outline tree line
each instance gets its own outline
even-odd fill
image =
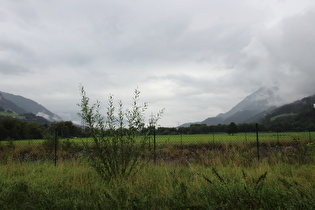
[[[63,138],[86,137],[90,136],[88,127],[84,129],[70,121],[55,122],[50,124],[44,124],[36,122],[24,122],[18,119],[11,117],[0,117],[0,140],[6,140],[10,139],[14,140],[33,139],[44,139],[47,134],[57,133],[58,137]],[[209,126],[205,124],[193,124],[188,127],[159,127],[155,130],[156,135],[168,135],[191,134],[200,134],[223,133],[233,134],[239,132],[256,132],[256,123],[248,123],[236,124],[232,122],[228,125],[224,124],[212,125]],[[258,123],[258,132],[286,132],[291,131],[295,132],[304,131],[315,131],[315,123],[312,121],[305,121],[302,123],[299,121],[285,121],[281,122],[277,122],[266,124]],[[144,128],[143,132],[147,132],[148,128]]]
[[[224,133],[233,134],[238,132],[242,133],[249,132],[256,132],[256,123],[246,123],[236,124],[232,121],[229,125],[223,124],[214,125],[198,124],[192,124],[188,127],[183,127],[171,128],[161,127],[156,130],[156,134],[161,135],[169,135],[190,134],[203,134],[220,133]],[[283,122],[276,122],[267,124],[259,123],[257,124],[257,128],[259,132],[298,132],[311,131],[315,131],[315,121],[309,122],[311,121],[301,123],[296,121],[289,122],[284,120]]]
[[[161,135],[166,135],[193,134],[201,134],[220,133],[224,133],[233,134],[239,132],[256,132],[256,125],[255,123],[243,124],[236,124],[232,122],[228,125],[224,124],[212,125],[208,126],[205,124],[192,124],[188,127],[183,127],[171,128],[161,127],[156,130],[156,134]],[[262,130],[266,130],[265,126],[260,125],[260,126]]]
[[[49,124],[43,124],[35,122],[24,122],[18,119],[11,117],[0,117],[0,140],[12,140],[35,139],[42,139],[46,137],[44,136],[53,133],[57,133],[59,137],[64,138],[71,138],[83,135],[83,131],[80,127],[75,125],[70,121],[66,121],[56,122]]]

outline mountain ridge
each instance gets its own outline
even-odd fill
[[[306,119],[312,118],[314,115],[315,105],[315,94],[295,101],[291,103],[285,104],[272,110],[266,114],[263,118],[261,118],[259,122],[268,125],[272,123],[285,122],[289,122],[293,121],[297,122],[301,119],[305,120],[303,121],[309,121]],[[315,121],[315,116],[314,119],[310,121]]]
[[[247,96],[240,102],[229,111],[223,114],[219,114],[221,118],[227,119],[232,116],[238,112],[251,111],[251,115],[254,115],[259,113],[265,110],[276,107],[275,106],[275,104],[279,104],[281,100],[280,96],[278,96],[277,91],[279,90],[278,87],[274,86],[270,87],[263,86],[251,94]]]
[[[6,110],[9,110],[18,114],[21,114],[26,113],[26,110],[25,110],[17,105],[11,101],[6,99],[6,98],[2,96],[2,95],[0,91],[0,107],[1,107]]]
[[[58,121],[62,121],[62,119],[57,115],[53,113],[43,106],[33,100],[26,98],[22,96],[0,91],[0,107],[2,107],[6,110],[9,110],[15,113],[20,114],[24,114],[31,113],[37,116],[42,117],[46,119],[51,122]]]
[[[274,109],[280,105],[282,100],[278,92],[279,88],[277,86],[273,86],[269,87],[263,86],[258,89],[249,95],[247,96],[233,107],[229,111],[225,113],[221,113],[214,117],[209,117],[202,121],[198,122],[190,123],[186,123],[179,126],[180,127],[188,127],[192,124],[204,124],[208,125],[227,124],[233,122],[237,124],[242,123],[248,123],[255,122],[262,118],[266,113]]]

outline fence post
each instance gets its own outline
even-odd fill
[[[259,147],[259,142],[258,127],[258,123],[256,123],[256,135],[257,149],[257,154],[258,162],[260,160]]]
[[[149,151],[151,151],[151,131],[148,139],[149,148]]]
[[[54,164],[56,167],[57,163],[57,156],[58,142],[58,133],[59,132],[55,131],[54,140]]]
[[[183,147],[182,132],[181,134],[180,132],[180,137],[181,147]]]
[[[154,164],[156,164],[156,157],[157,159],[156,154],[156,131],[154,126],[153,131],[153,137],[154,151]]]

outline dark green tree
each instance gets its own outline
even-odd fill
[[[0,131],[1,131],[0,135],[0,139],[3,140],[8,138],[15,139],[22,139],[22,122],[17,119],[10,117],[2,117],[0,121],[0,127],[1,127]]]
[[[49,129],[50,134],[51,133],[55,133],[56,132],[60,138],[71,138],[79,136],[81,136],[81,134],[82,132],[80,127],[75,125],[70,121],[60,121],[62,122],[57,122],[52,124]]]
[[[43,137],[43,133],[46,128],[45,129],[44,125],[34,122],[27,122],[23,123],[23,139],[42,139]]]
[[[238,130],[237,125],[233,122],[232,122],[228,125],[227,129],[227,133],[231,135],[233,135],[238,132]]]

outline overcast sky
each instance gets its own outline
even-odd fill
[[[74,120],[79,108],[75,105],[80,101],[79,84],[83,85],[92,100],[100,100],[106,106],[108,95],[113,93],[116,99],[121,99],[126,106],[131,103],[134,88],[139,88],[142,100],[149,103],[149,111],[154,113],[163,108],[167,109],[160,123],[163,126],[176,126],[181,123],[200,121],[227,111],[252,92],[264,85],[278,85],[283,98],[288,101],[301,98],[315,93],[315,0],[142,0],[56,0],[52,1],[32,0],[0,0],[0,90],[6,92],[26,97],[36,101],[66,120]]]

